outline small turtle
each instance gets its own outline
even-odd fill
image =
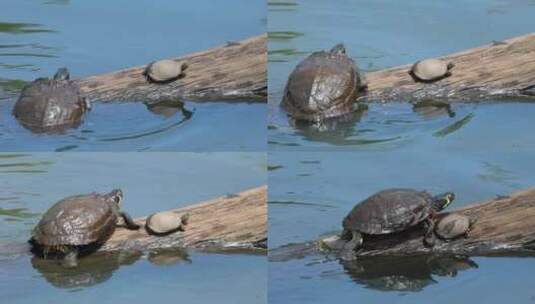
[[[123,199],[123,194],[120,189],[116,189],[106,194],[92,193],[67,197],[53,205],[43,216],[33,231],[31,242],[47,259],[48,253],[63,254],[63,265],[67,267],[76,267],[79,252],[85,249],[90,250],[103,243],[113,234],[120,218],[122,218],[127,228],[132,230],[139,229],[139,225],[135,223],[127,213],[120,211],[120,205]]]
[[[427,227],[424,239],[425,244],[429,246],[433,246],[434,215],[448,206],[454,200],[455,196],[453,193],[449,192],[432,197],[428,192],[409,189],[395,188],[380,191],[374,194],[355,206],[343,220],[343,226],[344,230],[341,237],[346,243],[341,253],[342,259],[353,259],[355,250],[362,246],[363,239],[362,234],[378,235],[399,232],[426,221]]]
[[[454,63],[447,63],[439,59],[425,59],[427,60],[418,61],[413,65],[409,73],[414,77],[416,81],[425,82],[433,82],[451,76],[450,70],[454,67]]]
[[[165,235],[173,233],[179,231],[184,231],[189,219],[189,214],[180,215],[175,213],[171,211],[166,211],[153,214],[147,218],[145,226],[147,231],[151,234],[158,235]]]
[[[355,62],[346,54],[346,50],[343,44],[338,44],[328,51],[314,52],[297,65],[288,78],[281,106],[285,109],[289,116],[296,120],[316,122],[333,117],[337,117],[348,114],[354,111],[354,104],[359,96],[363,95],[367,87],[363,74],[359,70]]]
[[[453,213],[455,214],[450,214],[440,219],[436,225],[435,230],[436,235],[442,239],[447,240],[454,239],[461,236],[468,237],[470,231],[476,220],[466,216]]]
[[[53,79],[43,78],[37,79],[25,87],[22,91],[19,99],[15,104],[12,112],[16,119],[26,128],[36,133],[47,132],[60,132],[66,129],[79,126],[85,113],[90,110],[90,103],[81,94],[78,86],[74,82],[69,80],[70,76],[67,68],[59,68]]]
[[[146,68],[142,74],[146,77],[149,82],[160,83],[165,83],[174,81],[185,76],[184,72],[188,66],[186,63],[181,63],[174,60],[169,60],[161,60],[150,63]]]

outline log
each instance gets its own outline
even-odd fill
[[[463,237],[449,241],[443,241],[437,240],[437,244],[432,248],[424,247],[423,240],[424,230],[422,226],[399,233],[375,237],[365,236],[364,241],[364,247],[358,252],[358,256],[408,256],[426,254],[431,254],[479,256],[504,255],[508,256],[517,255],[535,255],[535,187],[509,195],[511,196],[497,198],[484,202],[467,206],[463,208],[449,212],[443,212],[439,214],[438,219],[450,213],[456,213],[466,215],[476,220],[468,237]],[[326,253],[321,244],[321,237],[319,240],[285,246],[269,251],[270,260],[279,261],[302,257],[312,254]]]
[[[438,99],[450,102],[476,101],[498,98],[535,97],[535,32],[500,42],[495,42],[489,45],[478,47],[443,57],[441,59],[455,64],[451,76],[433,83],[415,82],[408,73],[413,63],[406,65],[368,73],[367,76],[368,81],[368,93],[365,99],[371,102],[394,102],[417,101],[423,99]]]
[[[213,251],[228,251],[239,250],[254,251],[266,249],[267,243],[267,186],[262,186],[244,191],[237,194],[218,198],[186,207],[170,210],[178,215],[189,214],[189,220],[185,230],[177,232],[164,236],[156,236],[148,234],[144,228],[137,230],[129,230],[125,228],[118,228],[111,237],[98,251],[104,252],[126,250],[133,250],[144,251],[153,249],[179,247]],[[144,227],[146,217],[135,219],[135,222]]]
[[[209,100],[220,101],[228,101],[245,99],[250,102],[265,102],[267,97],[267,36],[265,34],[238,42],[230,42],[226,45],[176,58],[173,59],[187,63],[186,76],[170,83],[164,84],[149,83],[142,74],[146,66],[141,66],[104,74],[84,78],[74,81],[79,85],[82,92],[89,100],[105,102],[124,101],[132,101],[155,102],[173,100],[205,101]]]

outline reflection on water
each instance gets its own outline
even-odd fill
[[[32,257],[31,262],[33,268],[36,269],[47,282],[58,288],[65,288],[69,289],[89,287],[98,284],[103,283],[111,278],[114,272],[122,265],[130,265],[136,262],[141,256],[141,252],[124,251],[119,253],[97,253],[86,256],[80,259],[77,268],[66,268],[60,264],[57,260],[49,259],[43,259],[36,256]]]
[[[455,277],[459,272],[475,268],[479,268],[477,264],[469,258],[457,256],[418,256],[412,257],[385,257],[363,258],[356,261],[341,261],[345,271],[351,278],[356,283],[368,288],[384,291],[410,291],[415,292],[420,291],[429,285],[437,283],[437,281],[433,279],[433,275],[442,276]]]
[[[179,248],[163,248],[161,249],[151,250],[148,255],[148,259],[152,264],[160,266],[168,266],[177,264],[182,263],[191,264],[192,262],[187,251],[187,250]]]

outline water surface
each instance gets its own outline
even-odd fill
[[[89,151],[137,151],[141,150],[218,151],[258,151],[265,148],[265,125],[266,105],[245,103],[233,104],[215,102],[195,104],[185,100],[186,108],[194,113],[186,122],[180,112],[164,116],[147,111],[144,105],[135,100],[130,103],[105,105],[97,103],[78,129],[54,136],[36,135],[21,127],[10,115],[13,104],[25,83],[39,77],[51,77],[59,67],[68,66],[73,79],[141,65],[159,59],[180,56],[264,33],[266,24],[265,3],[261,1],[248,1],[246,5],[238,0],[221,3],[210,1],[198,1],[187,3],[166,0],[155,2],[143,0],[134,2],[122,0],[111,3],[102,0],[89,2],[36,0],[26,1],[2,0],[0,12],[0,145],[3,151],[51,151],[60,150]],[[244,116],[251,118],[243,121]]]
[[[125,199],[122,208],[134,217],[143,216],[159,211],[183,206],[220,196],[228,195],[266,183],[266,158],[264,153],[87,153],[70,153],[0,154],[0,294],[12,303],[59,302],[93,303],[97,301],[105,303],[145,303],[150,300],[161,302],[181,300],[192,303],[265,303],[267,279],[266,257],[261,255],[239,254],[212,254],[182,251],[139,253],[135,252],[90,256],[80,260],[80,267],[71,271],[64,270],[54,262],[46,261],[32,257],[24,251],[24,245],[41,215],[55,202],[66,196],[95,191],[106,192],[118,187],[124,191]]]

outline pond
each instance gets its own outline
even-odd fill
[[[269,102],[268,117],[270,249],[316,239],[320,236],[340,232],[342,219],[355,203],[384,188],[405,187],[428,190],[434,193],[453,191],[458,196],[451,209],[527,188],[535,185],[534,165],[535,141],[533,136],[535,105],[518,100],[495,100],[485,103],[455,103],[449,113],[415,111],[407,100],[387,104],[371,103],[367,110],[354,118],[319,129],[290,123],[279,105],[287,78],[296,64],[312,52],[330,48],[338,42],[344,42],[349,54],[367,72],[413,62],[419,59],[438,56],[528,33],[534,28],[535,3],[531,1],[452,1],[445,3],[418,1],[399,3],[395,1],[339,1],[334,5],[327,1],[312,0],[308,1],[273,1],[268,4],[269,58]],[[489,303],[534,303],[535,299],[530,269],[535,265],[535,258],[500,258],[477,257],[460,261],[438,261],[431,257],[367,260],[354,267],[325,256],[307,256],[303,258],[269,262],[269,298],[271,303],[458,303],[482,302]],[[452,266],[455,271],[443,271],[435,264]]]
[[[185,100],[185,108],[193,115],[186,115],[181,111],[147,111],[147,107],[140,102],[106,104],[96,103],[79,128],[57,135],[39,135],[22,128],[10,114],[20,89],[25,83],[39,77],[51,77],[59,67],[69,67],[72,79],[104,73],[141,65],[159,59],[180,56],[264,33],[267,21],[264,2],[255,0],[243,5],[242,1],[236,0],[218,3],[211,1],[198,1],[187,3],[165,0],[156,2],[144,0],[132,2],[124,0],[109,2],[100,0],[88,2],[80,2],[65,0],[36,0],[26,1],[4,0],[0,12],[0,145],[3,151],[170,151],[257,151],[265,149],[265,127],[266,105],[261,103],[226,103],[218,101],[200,104]]]
[[[0,245],[0,294],[11,303],[59,302],[64,303],[120,303],[173,302],[179,299],[188,303],[264,303],[267,292],[267,264],[265,255],[236,254],[212,254],[190,251],[164,251],[141,255],[133,252],[90,256],[80,259],[80,267],[68,271],[54,263],[34,258],[23,250],[34,226],[51,204],[66,196],[95,191],[106,192],[119,187],[123,190],[125,198],[122,208],[134,217],[143,216],[154,212],[188,205],[217,197],[231,194],[266,183],[266,153],[169,153],[164,152],[144,153],[68,153],[0,154]],[[232,172],[232,178],[228,178],[228,172]]]
[[[535,4],[531,1],[473,1],[469,4],[459,1],[444,3],[429,3],[422,1],[400,4],[394,1],[341,1],[334,5],[327,1],[272,1],[268,7],[269,60],[268,71],[269,75],[268,146],[271,151],[319,151],[375,149],[383,150],[403,145],[433,135],[449,134],[476,121],[473,117],[493,123],[498,115],[500,120],[509,122],[519,118],[505,114],[532,110],[532,104],[517,105],[504,100],[506,113],[498,112],[503,108],[494,108],[486,104],[475,105],[457,104],[453,106],[453,115],[424,115],[427,113],[415,113],[406,101],[389,104],[369,104],[369,110],[348,121],[341,122],[321,132],[315,128],[290,124],[285,114],[279,106],[288,76],[296,64],[312,52],[330,48],[340,42],[344,43],[350,57],[356,61],[363,71],[373,71],[408,63],[421,59],[444,55],[531,32],[535,22],[532,17],[535,10]],[[489,115],[485,118],[478,116]]]

